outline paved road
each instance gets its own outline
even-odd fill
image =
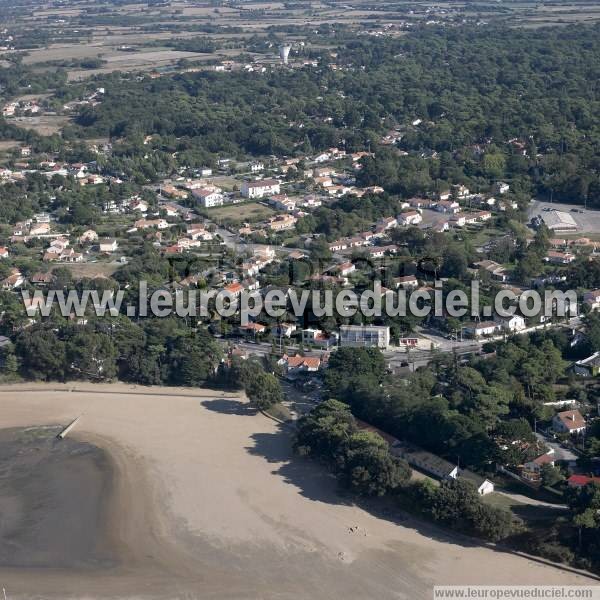
[[[554,440],[550,437],[538,432],[535,436],[548,447],[554,450],[554,456],[556,460],[561,461],[574,461],[578,458],[578,454],[567,448],[565,448],[559,443]]]
[[[520,494],[496,490],[495,492],[508,498],[514,501],[519,503],[524,504],[531,506],[540,507],[563,511],[567,509],[567,506],[563,504],[554,504],[533,498]]]

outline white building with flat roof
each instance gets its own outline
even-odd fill
[[[344,347],[376,347],[382,349],[387,349],[390,344],[390,326],[358,325],[342,325],[340,328],[340,346]]]

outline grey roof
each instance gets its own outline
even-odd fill
[[[471,482],[478,489],[486,480],[486,478],[480,475],[468,470],[463,470],[461,469],[459,473],[459,479],[463,479]]]

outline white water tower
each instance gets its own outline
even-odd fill
[[[289,54],[291,50],[291,46],[289,45],[281,45],[279,48],[279,53],[282,60],[284,64],[288,64]]]

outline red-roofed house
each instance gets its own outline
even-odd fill
[[[575,475],[570,476],[567,481],[569,487],[574,488],[583,487],[591,483],[596,483],[594,484],[600,485],[600,477],[592,477],[584,475]]]
[[[243,285],[237,282],[227,285],[224,289],[224,291],[228,292],[230,294],[235,298],[239,297],[244,289]]]
[[[298,355],[291,357],[285,354],[278,362],[278,364],[282,365],[286,373],[309,372],[317,372],[321,365],[321,361],[319,357],[307,357]]]
[[[554,466],[555,461],[554,450],[550,449],[551,450],[528,462],[524,463],[521,475],[526,479],[534,481],[539,481],[541,472],[544,465]]]

